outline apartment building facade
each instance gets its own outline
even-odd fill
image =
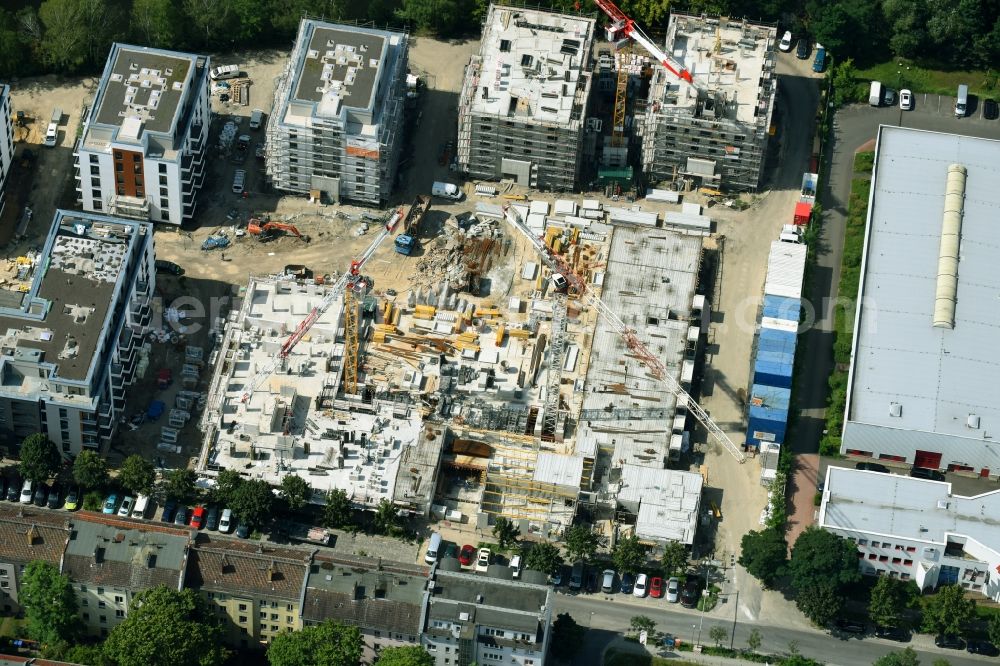
[[[66,455],[75,455],[85,448],[100,451],[108,446],[125,408],[125,390],[133,381],[140,354],[141,340],[152,322],[152,299],[155,289],[154,249],[152,224],[101,215],[57,210],[47,240],[27,268],[22,291],[0,291],[0,441],[16,446],[27,436],[41,431]]]
[[[84,117],[82,135],[74,149],[78,196],[84,210],[147,221],[179,225],[192,218],[197,208],[199,191],[204,181],[210,119],[209,57],[117,43],[112,46],[93,104]]]
[[[8,178],[12,166],[14,154],[12,109],[11,105],[10,88],[7,84],[0,84],[0,215],[2,215],[6,202],[6,190]]]
[[[266,169],[268,177],[275,188],[290,192],[319,194],[337,202],[344,200],[377,206],[387,202],[395,183],[402,140],[402,128],[408,54],[408,36],[402,33],[303,19],[289,63],[276,84],[273,110],[268,120],[266,139]]]

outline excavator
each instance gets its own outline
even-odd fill
[[[293,235],[306,243],[310,243],[310,237],[300,233],[294,225],[274,221],[251,218],[248,223],[247,231],[251,235],[256,237],[261,242],[266,242],[272,240],[285,233]]]

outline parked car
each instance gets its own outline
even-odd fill
[[[458,559],[462,566],[472,566],[476,553],[475,547],[469,544],[465,544],[460,550]]]
[[[550,583],[555,587],[560,587],[563,583],[565,579],[564,572],[564,567],[557,567],[552,573],[550,577]]]
[[[73,511],[79,508],[80,494],[79,488],[75,487],[71,487],[66,497],[63,508],[69,511]]]
[[[1000,650],[992,643],[988,641],[976,640],[969,640],[966,648],[968,653],[985,655],[986,656],[996,656],[1000,655]]]
[[[867,630],[864,623],[854,620],[843,618],[836,619],[835,625],[838,630],[843,633],[858,634],[864,634]]]
[[[30,479],[26,479],[23,484],[20,492],[19,501],[24,504],[31,504],[34,493],[34,484]]]
[[[809,45],[809,41],[803,37],[798,40],[796,47],[796,58],[804,60],[808,58],[810,49]]]
[[[7,501],[14,502],[19,500],[21,488],[21,480],[19,475],[15,474],[10,479],[7,486],[6,497]]]
[[[680,587],[680,582],[678,577],[671,577],[667,583],[667,589],[666,598],[669,603],[676,603],[679,601]]]
[[[37,506],[42,507],[46,506],[49,490],[46,484],[40,483],[37,487],[34,494],[34,504]]]
[[[621,593],[626,594],[632,594],[635,582],[635,577],[630,572],[622,572],[620,576],[621,583],[620,588]]]
[[[790,52],[792,47],[792,35],[791,31],[785,31],[779,43],[779,49],[784,52]]]
[[[208,507],[206,516],[205,527],[209,530],[217,530],[219,525],[219,511],[217,506],[213,505]]]
[[[205,524],[206,514],[206,509],[202,506],[197,506],[192,509],[190,520],[190,526],[199,529],[203,528]]]
[[[944,474],[937,470],[913,466],[910,471],[909,476],[915,478],[938,481],[945,481],[945,477]]]
[[[960,650],[965,648],[966,644],[964,640],[958,636],[953,634],[938,634],[935,639],[935,645],[940,648]]]
[[[522,556],[518,554],[512,557],[509,562],[508,565],[512,572],[512,576],[515,580],[520,578],[522,567]]]
[[[61,491],[57,485],[53,484],[49,491],[47,499],[47,506],[51,509],[58,509],[61,505]]]
[[[899,105],[901,110],[912,110],[913,106],[913,97],[912,92],[908,89],[901,89],[899,96]]]
[[[226,507],[221,513],[218,529],[219,533],[228,533],[232,528],[232,510]]]
[[[107,497],[104,503],[102,510],[103,514],[114,514],[117,508],[118,502],[118,495],[113,493]]]
[[[448,542],[444,549],[442,557],[448,557],[457,559],[459,553],[459,549],[457,544],[452,542]]]
[[[573,565],[569,581],[569,589],[572,591],[577,591],[581,589],[583,582],[584,566],[582,562],[578,562]]]
[[[131,512],[132,518],[145,519],[149,504],[149,496],[140,493],[137,496]]]
[[[173,500],[168,499],[164,504],[161,516],[161,522],[170,523],[174,520],[177,508],[177,503]]]
[[[120,517],[129,517],[133,508],[134,504],[134,498],[130,496],[125,496],[123,499],[117,514]]]
[[[606,594],[610,594],[614,592],[615,575],[615,571],[611,569],[607,569],[603,571],[602,580],[601,591]]]
[[[586,585],[586,591],[589,593],[596,593],[599,588],[598,573],[596,569],[588,569]]]
[[[154,266],[157,272],[166,273],[179,276],[184,274],[184,269],[176,263],[166,260],[156,259],[154,262]]]
[[[237,537],[241,539],[245,539],[249,537],[250,532],[249,525],[245,522],[240,521],[238,524],[235,533]]]
[[[646,596],[648,592],[648,577],[644,572],[637,575],[633,590],[633,595],[636,597],[642,598]]]
[[[681,591],[680,598],[681,605],[687,608],[692,608],[696,607],[699,598],[701,594],[701,586],[700,579],[688,579]]]
[[[994,120],[1000,117],[1000,105],[998,105],[997,101],[991,98],[985,98],[983,101],[983,118],[990,120]]]
[[[492,554],[490,548],[482,548],[479,549],[475,566],[475,570],[479,572],[485,572],[490,564],[492,558]]]
[[[826,54],[825,47],[818,44],[816,46],[814,60],[812,67],[813,71],[817,73],[823,73],[826,63]]]
[[[663,579],[660,577],[654,577],[650,579],[649,589],[649,593],[652,598],[662,598],[664,593]]]
[[[864,470],[882,473],[890,473],[890,469],[883,465],[877,463],[865,462],[860,462],[855,465],[855,469],[860,470]]]
[[[874,633],[876,637],[899,642],[908,642],[911,638],[911,633],[905,629],[897,627],[892,627],[876,626],[874,629]]]
[[[179,505],[175,514],[173,524],[182,526],[186,525],[188,521],[188,507],[181,505]]]
[[[5,476],[0,478],[0,499],[5,499],[7,496],[10,480]]]

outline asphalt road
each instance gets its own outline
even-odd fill
[[[580,624],[589,628],[582,647],[574,660],[574,666],[601,666],[601,656],[605,647],[619,635],[627,630],[632,616],[643,614],[657,622],[657,630],[670,633],[686,642],[697,641],[700,623],[702,643],[710,643],[708,636],[712,626],[721,625],[729,632],[733,625],[731,613],[725,622],[710,615],[705,615],[703,625],[700,613],[672,604],[639,608],[630,604],[609,602],[603,595],[575,595],[556,594],[554,604],[555,614],[568,612]],[[789,654],[791,644],[803,655],[833,666],[868,665],[881,656],[906,647],[901,644],[874,638],[840,638],[823,632],[768,625],[762,622],[750,623],[741,620],[737,622],[735,647],[743,648],[752,629],[757,627],[762,640],[759,652],[774,654]],[[936,659],[944,658],[954,666],[980,666],[992,658],[971,655],[963,651],[936,649],[928,636],[917,636],[910,645],[917,651],[921,663],[930,664]],[[681,653],[687,659],[691,653]]]

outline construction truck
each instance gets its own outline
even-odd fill
[[[310,242],[310,237],[300,233],[298,229],[293,225],[269,220],[262,220],[258,218],[251,218],[248,223],[247,232],[251,235],[255,237],[261,242],[266,242],[274,239],[283,234],[287,233],[295,236],[306,243]]]
[[[400,235],[395,238],[395,252],[405,255],[411,255],[417,247],[417,239],[422,222],[430,208],[431,204],[430,198],[425,195],[417,195],[403,219]]]

